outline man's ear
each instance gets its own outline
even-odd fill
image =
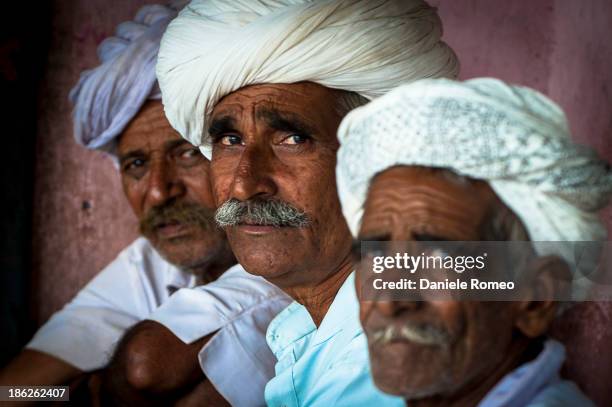
[[[541,336],[547,332],[557,313],[558,307],[558,298],[567,298],[569,288],[571,281],[571,274],[568,266],[563,260],[556,256],[539,257],[529,267],[529,271],[533,277],[530,284],[531,286],[527,298],[519,303],[516,310],[515,325],[525,336],[533,338]]]

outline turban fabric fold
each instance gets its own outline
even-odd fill
[[[486,181],[503,202],[521,219],[532,241],[557,242],[598,241],[606,239],[606,232],[598,217],[597,211],[605,206],[612,193],[612,172],[609,165],[603,161],[590,149],[572,142],[565,115],[557,105],[541,94],[528,88],[508,85],[498,80],[485,78],[460,82],[443,79],[419,81],[396,89],[385,96],[353,111],[346,116],[339,129],[340,148],[338,153],[337,176],[338,189],[344,215],[353,234],[357,235],[370,180],[377,174],[393,166],[410,165],[448,169],[460,175]],[[571,263],[573,254],[556,253]]]
[[[193,144],[201,147],[203,152],[210,158],[210,146],[206,139],[206,121],[214,106],[224,96],[247,85],[272,83],[291,83],[310,81],[331,88],[355,92],[369,99],[378,97],[400,84],[427,77],[456,77],[459,65],[452,50],[440,40],[442,33],[441,23],[434,9],[421,0],[193,0],[170,25],[162,40],[157,67],[157,73],[167,117],[174,128]]]
[[[158,5],[147,5],[138,11],[133,21],[122,22],[117,28],[115,35],[104,40],[99,46],[97,52],[101,64],[95,68],[83,72],[77,84],[71,91],[69,96],[74,106],[73,112],[74,136],[78,143],[88,148],[102,150],[114,154],[116,138],[139,111],[147,99],[162,99],[155,75],[155,65],[161,37],[171,19],[177,15],[178,9],[184,1],[175,1],[170,6]]]

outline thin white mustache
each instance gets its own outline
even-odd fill
[[[420,327],[408,325],[403,325],[399,328],[393,325],[390,325],[384,328],[376,330],[370,335],[370,344],[385,345],[393,340],[404,339],[418,344],[427,345],[445,345],[449,342],[448,335],[444,331],[429,325],[425,327]]]

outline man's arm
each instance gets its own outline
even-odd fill
[[[57,358],[38,351],[25,349],[3,369],[0,372],[0,385],[58,385],[67,383],[74,379],[82,373],[79,369]]]
[[[145,406],[168,405],[188,396],[193,391],[201,391],[202,387],[198,385],[205,380],[198,361],[198,352],[214,334],[209,335],[191,344],[185,344],[164,326],[156,322],[146,320],[132,327],[119,344],[111,362],[103,374],[102,395],[103,405],[140,405]],[[215,390],[209,385],[208,391]]]
[[[71,365],[57,358],[38,351],[25,349],[19,354],[6,366],[0,372],[0,386],[48,385],[65,385],[80,376],[83,372]],[[7,402],[7,406],[14,405],[23,407],[35,404],[35,402],[30,402],[20,401],[13,404]]]

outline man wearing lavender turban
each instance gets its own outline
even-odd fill
[[[547,337],[549,327],[561,308],[557,301],[592,299],[589,275],[609,281],[611,269],[602,261],[593,276],[576,259],[574,248],[589,245],[600,251],[607,234],[597,214],[612,198],[612,169],[590,149],[573,143],[563,111],[549,99],[534,90],[486,78],[460,82],[442,79],[423,80],[401,87],[346,116],[339,129],[340,146],[336,174],[342,210],[354,237],[363,241],[409,241],[419,247],[443,247],[444,241],[476,241],[486,247],[486,241],[509,241],[505,247],[520,243],[529,250],[515,251],[505,270],[489,251],[489,265],[471,277],[485,278],[500,269],[514,283],[533,275],[516,294],[512,294],[503,301],[489,301],[474,297],[466,299],[445,290],[446,298],[437,302],[422,291],[418,302],[406,296],[389,300],[381,290],[376,298],[367,295],[370,283],[359,284],[361,322],[367,334],[374,381],[383,391],[404,397],[410,406],[477,405],[481,407],[594,406],[573,383],[559,377],[566,353],[562,344]],[[521,263],[524,252],[533,253],[531,263]],[[597,295],[609,300],[609,287]]]
[[[441,39],[442,29],[436,10],[421,0],[193,0],[170,25],[163,38],[156,68],[166,114],[173,127],[211,159],[211,177],[217,208],[216,220],[226,231],[233,251],[242,266],[251,274],[261,276],[281,288],[295,300],[270,323],[266,338],[278,360],[275,377],[266,385],[266,403],[271,406],[333,406],[403,405],[403,400],[385,395],[375,389],[369,374],[365,338],[358,321],[350,251],[351,238],[339,206],[335,183],[336,131],[342,117],[353,108],[379,96],[401,84],[428,77],[455,77],[459,65],[453,52]]]
[[[112,364],[107,375],[124,393],[111,396],[129,404],[137,396],[137,404],[168,403],[187,397],[218,396],[234,404],[259,406],[263,401],[263,387],[273,373],[274,358],[265,341],[265,325],[289,302],[285,294],[264,280],[250,275],[236,264],[223,232],[213,223],[213,205],[208,176],[209,162],[171,128],[163,113],[154,69],[161,37],[168,24],[176,15],[180,4],[176,2],[169,6],[151,5],[140,8],[134,20],[118,25],[115,36],[103,40],[98,49],[100,66],[84,72],[69,96],[73,103],[74,135],[80,145],[108,153],[119,167],[125,195],[138,218],[143,236],[129,246],[39,330],[23,352],[0,373],[1,384],[24,385],[65,384],[81,373],[106,368],[121,337],[130,329],[130,338],[140,338],[137,333],[144,333],[144,340],[120,347],[114,360],[127,360],[126,364]],[[194,317],[187,306],[176,315],[167,311],[167,306],[178,299],[190,304],[190,292],[180,289],[201,285],[196,303],[203,312]],[[164,333],[152,346],[145,335],[153,325]],[[165,370],[149,363],[151,351],[163,355]]]

